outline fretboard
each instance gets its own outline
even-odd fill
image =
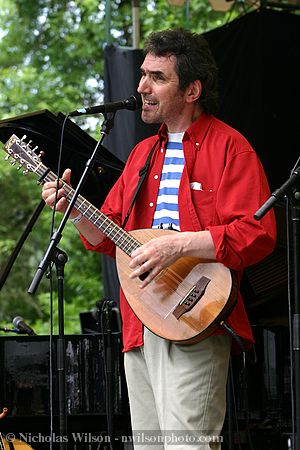
[[[140,246],[141,244],[128,233],[116,224],[97,208],[81,195],[79,195],[76,200],[75,205],[76,209],[82,213],[84,217],[85,217],[106,236],[110,239],[123,251],[130,256],[134,250]],[[44,165],[40,163],[33,172],[35,172],[40,178],[42,184],[50,181],[52,182],[57,180],[57,176]],[[72,188],[62,180],[61,181],[66,195],[66,199],[69,203],[74,194],[74,189]]]

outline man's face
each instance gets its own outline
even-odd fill
[[[185,100],[184,92],[179,89],[179,79],[175,69],[175,56],[158,57],[148,52],[141,67],[141,79],[138,87],[138,91],[141,95],[143,100],[142,120],[147,123],[158,123],[165,122],[171,132],[181,131],[180,124],[184,112]]]

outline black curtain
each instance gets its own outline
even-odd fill
[[[136,49],[122,48],[112,45],[105,48],[105,85],[104,95],[107,102],[125,99],[135,94],[138,86],[140,75],[139,69],[143,60],[143,51]],[[121,110],[116,113],[114,127],[104,144],[125,163],[130,152],[136,143],[148,136],[156,133],[158,126],[145,124],[140,117],[140,111],[133,111]]]
[[[300,90],[299,86],[300,72],[299,54],[300,42],[300,17],[291,13],[268,10],[253,12],[238,19],[227,25],[206,33],[206,37],[218,64],[221,99],[220,112],[220,118],[239,130],[248,138],[260,157],[265,168],[272,191],[283,183],[288,177],[300,153],[300,138],[299,115],[297,111],[300,99]]]

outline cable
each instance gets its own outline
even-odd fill
[[[248,355],[249,352],[246,349],[242,340],[228,324],[224,321],[219,324],[226,330],[226,331],[238,344],[242,351],[245,356],[245,360],[246,358],[252,365],[256,364],[257,360],[257,358],[255,350],[254,351],[254,359],[251,359]]]
[[[235,332],[226,322],[221,322],[220,324],[226,331],[238,344],[242,351],[243,364],[242,375],[242,385],[243,395],[245,406],[246,429],[249,445],[250,450],[254,450],[250,429],[250,415],[248,399],[248,388],[246,364],[246,360],[250,362],[253,366],[257,361],[257,356],[254,348],[254,359],[250,358],[242,340]],[[239,449],[240,447],[240,440],[239,442]],[[236,410],[235,413],[236,415]]]
[[[241,450],[241,446],[240,435],[238,418],[237,409],[236,399],[234,385],[234,377],[233,372],[232,361],[230,358],[229,365],[229,374],[231,382],[231,386],[230,393],[232,396],[232,401],[234,409],[234,415],[236,428],[238,445],[239,450]]]

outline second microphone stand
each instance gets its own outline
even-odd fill
[[[293,261],[294,287],[293,285],[294,303],[290,320],[291,331],[292,349],[291,354],[294,365],[291,371],[292,377],[292,394],[295,386],[295,398],[290,399],[295,407],[295,417],[293,417],[292,444],[293,450],[300,450],[300,165],[292,173],[290,177],[280,188],[273,192],[269,199],[264,203],[254,215],[254,218],[258,220],[264,216],[275,204],[279,200],[284,197],[288,199],[291,206],[292,251],[288,259]],[[300,157],[296,164],[299,162]]]
[[[114,405],[114,393],[113,389],[114,367],[114,351],[112,343],[112,313],[116,308],[116,304],[113,300],[103,299],[96,303],[98,310],[98,323],[102,337],[104,357],[105,375],[106,394],[105,398],[107,418],[107,432],[109,439],[109,450],[113,450],[116,443],[114,429],[114,423],[113,419],[114,413],[113,409]]]
[[[57,362],[58,372],[59,420],[59,427],[61,437],[67,437],[67,415],[65,385],[65,350],[64,327],[64,267],[67,261],[67,254],[57,247],[62,237],[62,233],[72,210],[92,168],[105,136],[107,136],[113,127],[114,123],[115,112],[104,114],[105,119],[103,123],[99,139],[91,156],[88,161],[72,197],[69,203],[62,219],[57,229],[51,237],[49,245],[39,265],[35,275],[28,290],[28,294],[34,294],[43,276],[49,267],[50,263],[55,264],[57,276],[58,294],[58,325],[59,331],[58,335]],[[67,445],[64,439],[61,439],[60,446],[60,450],[66,449]]]

